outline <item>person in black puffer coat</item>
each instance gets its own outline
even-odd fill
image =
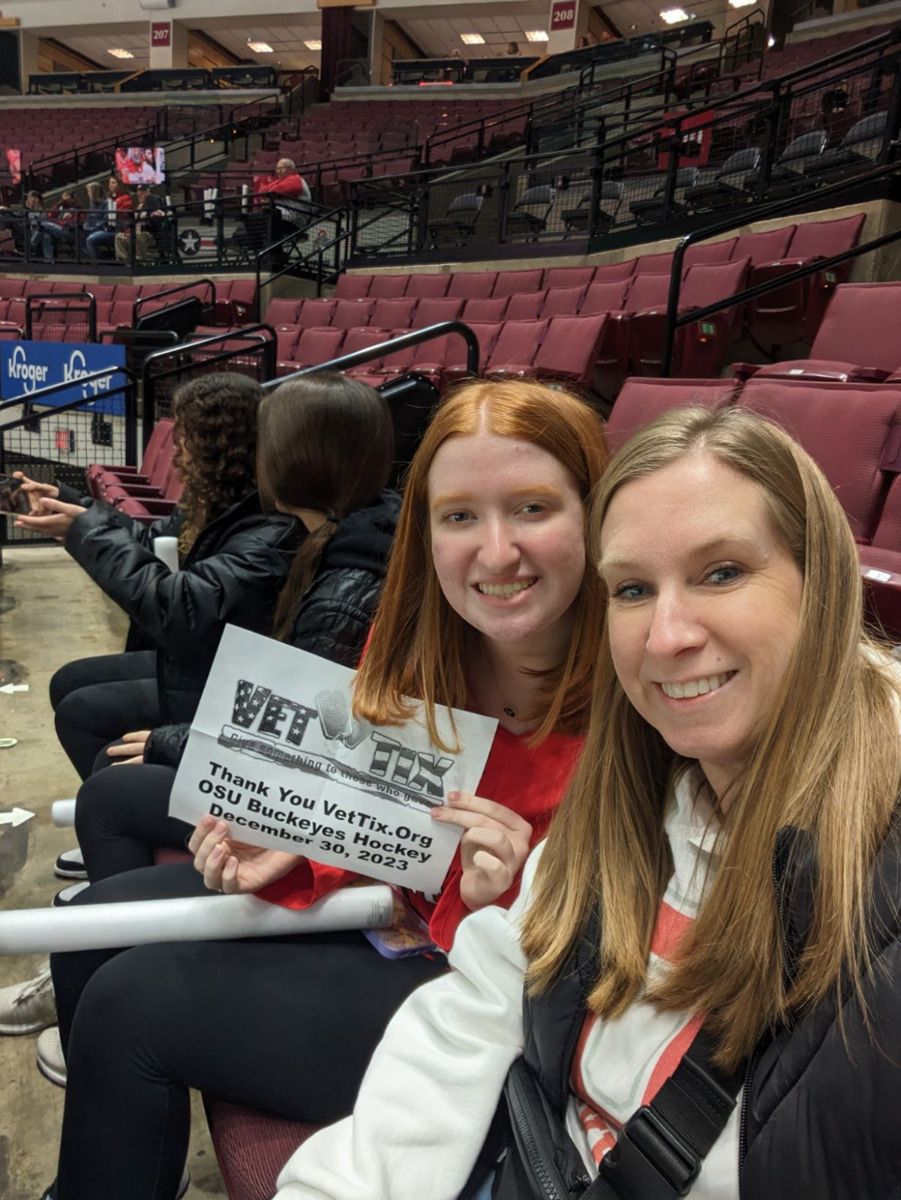
[[[59,537],[73,557],[132,621],[125,653],[77,660],[56,671],[49,688],[59,741],[83,780],[91,773],[97,753],[128,730],[192,718],[226,622],[259,632],[270,628],[279,592],[287,578],[303,529],[294,515],[263,510],[254,488],[257,414],[262,393],[257,383],[242,375],[210,374],[189,382],[176,392],[173,405],[176,466],[186,486],[174,515],[147,527],[102,503],[69,503],[74,492],[27,480],[22,483],[36,510],[18,519],[20,526]],[[179,569],[173,572],[153,551],[155,537],[177,537]]]
[[[349,667],[357,666],[381,589],[400,505],[400,496],[385,487],[393,461],[393,429],[386,401],[366,385],[334,373],[323,373],[300,382],[282,385],[260,406],[258,474],[262,493],[274,508],[294,513],[309,531],[280,596],[274,622],[274,635],[294,646]],[[109,748],[112,760],[126,756],[126,769],[97,771],[79,790],[76,808],[76,829],[91,882],[152,863],[159,846],[183,847],[193,827],[167,816],[169,793],[189,733],[188,723],[161,726]]]

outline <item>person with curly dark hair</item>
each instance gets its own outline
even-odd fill
[[[147,527],[108,505],[78,499],[72,489],[23,479],[22,489],[30,498],[33,512],[18,519],[21,526],[58,538],[98,585],[127,613],[132,622],[125,652],[73,661],[56,672],[49,685],[58,738],[82,780],[92,773],[99,751],[128,731],[191,720],[226,622],[260,632],[270,628],[279,591],[286,579],[303,530],[296,516],[262,510],[255,483],[257,416],[262,390],[245,375],[214,373],[190,381],[176,392],[173,403],[176,465],[186,487],[173,515]],[[177,537],[179,569],[172,571],[153,551],[158,537]]]

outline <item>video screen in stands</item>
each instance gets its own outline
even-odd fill
[[[114,173],[119,182],[131,186],[136,186],[143,183],[150,184],[163,184],[165,177],[165,149],[161,145],[147,147],[117,147],[115,153]]]

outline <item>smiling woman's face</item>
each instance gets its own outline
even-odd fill
[[[743,769],[770,713],[798,637],[803,575],[777,535],[761,487],[707,453],[690,453],[651,475],[625,484],[610,501],[601,532],[601,571],[610,595],[608,614],[610,646],[617,675],[631,703],[676,753],[698,761],[719,796]]]
[[[584,508],[575,482],[567,469],[550,453],[527,441],[480,432],[474,435],[450,437],[436,452],[428,475],[428,501],[433,564],[445,599],[459,616],[491,641],[517,644],[532,654],[553,654],[568,635],[572,607],[581,587],[585,569]]]

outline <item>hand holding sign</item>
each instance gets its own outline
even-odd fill
[[[451,792],[448,796],[448,806],[432,810],[432,820],[459,826],[465,830],[461,843],[463,873],[460,885],[461,898],[468,909],[474,911],[493,903],[510,888],[524,865],[529,852],[532,827],[525,819],[503,805],[479,796],[463,792]]]
[[[476,908],[506,891],[506,874],[521,865],[520,844],[526,822],[505,823],[495,810],[502,808],[472,795],[482,775],[497,722],[463,711],[436,710],[439,735],[444,746],[460,745],[460,751],[438,749],[430,740],[419,701],[411,701],[411,720],[382,728],[358,718],[352,710],[352,670],[270,639],[228,626],[221,640],[171,793],[169,814],[198,825],[197,864],[209,886],[230,891],[253,890],[287,873],[299,856],[415,890],[439,891],[464,827],[472,848],[467,890]],[[470,794],[465,821],[433,821],[429,813],[445,805],[450,791]],[[201,823],[208,814],[219,824]]]
[[[194,868],[203,875],[205,885],[210,890],[230,894],[255,892],[288,874],[298,863],[298,856],[288,852],[272,850],[228,839],[229,825],[211,816],[204,816],[199,822],[188,843],[188,850],[194,854]]]

